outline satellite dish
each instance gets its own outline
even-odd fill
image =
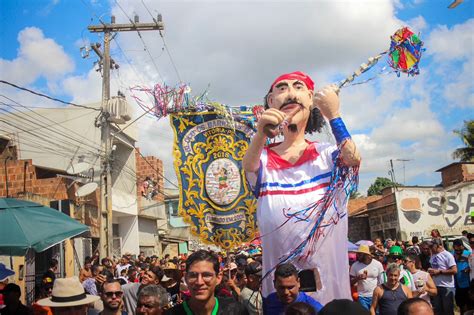
[[[70,174],[78,174],[88,170],[90,166],[89,165],[88,163],[84,162],[78,162],[80,163],[71,164],[66,170],[67,173]]]
[[[94,182],[90,182],[84,185],[79,188],[78,188],[75,194],[78,197],[83,197],[88,195],[92,193],[98,188],[98,184]]]

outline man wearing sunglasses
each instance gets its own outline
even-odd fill
[[[388,264],[394,263],[398,265],[400,270],[399,275],[399,279],[400,283],[408,287],[412,292],[417,291],[413,278],[410,272],[405,269],[403,264],[404,258],[403,252],[401,247],[395,245],[390,248],[388,257],[387,258]],[[388,279],[388,273],[386,272],[382,272],[379,278],[379,283],[387,283]]]
[[[103,283],[101,298],[104,308],[100,315],[124,315],[128,314],[124,311],[122,311],[123,303],[122,296],[123,298],[123,292],[119,281],[115,279],[111,279]]]

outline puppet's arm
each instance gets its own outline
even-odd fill
[[[283,122],[286,117],[285,113],[276,109],[271,108],[264,111],[258,122],[257,127],[257,131],[253,137],[250,144],[248,149],[243,159],[243,167],[246,172],[257,172],[260,166],[260,157],[267,140],[267,137],[264,132],[264,127],[268,125],[278,125]]]
[[[360,156],[356,146],[346,128],[340,114],[340,107],[339,98],[337,92],[337,86],[331,84],[315,94],[314,101],[314,106],[318,107],[325,118],[329,120],[332,131],[336,139],[337,144],[341,146],[341,156],[343,161],[346,166],[356,166],[360,164]]]

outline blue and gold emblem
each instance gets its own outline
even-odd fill
[[[191,227],[191,232],[199,237],[203,242],[212,243],[225,249],[229,249],[254,239],[256,228],[256,201],[247,184],[242,166],[242,159],[247,149],[254,130],[245,124],[227,119],[214,112],[200,112],[198,113],[181,113],[171,115],[171,122],[175,135],[175,141],[173,150],[175,170],[178,178],[180,192],[179,213]]]

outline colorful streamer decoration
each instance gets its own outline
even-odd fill
[[[421,57],[423,49],[423,44],[418,35],[414,34],[408,27],[403,27],[396,32],[391,38],[391,45],[389,55],[389,64],[398,74],[402,72],[412,76],[419,74],[419,67],[418,67]]]
[[[256,122],[263,110],[263,106],[232,108],[207,99],[207,91],[196,97],[191,97],[191,87],[183,84],[173,87],[157,84],[152,87],[136,86],[130,88],[132,97],[145,112],[159,119],[169,116],[175,136],[173,151],[175,169],[179,184],[180,196],[178,210],[184,221],[190,224],[192,233],[205,243],[214,244],[228,250],[254,239],[257,228],[256,223],[256,206],[257,202],[248,186],[242,166],[242,160],[251,138],[256,129]]]
[[[288,219],[279,227],[292,222],[305,221],[309,221],[313,214],[317,212],[317,216],[313,220],[308,237],[300,243],[296,245],[294,249],[284,257],[280,257],[279,264],[298,260],[304,260],[313,254],[314,244],[330,230],[341,219],[347,215],[345,208],[352,192],[357,191],[359,176],[359,166],[349,167],[344,165],[341,155],[342,144],[338,149],[337,154],[334,160],[333,169],[329,186],[323,197],[317,201],[307,206],[297,210],[282,209],[284,216]],[[334,210],[330,220],[327,220],[327,211],[333,207]],[[276,266],[273,266],[262,278],[268,277],[275,270]],[[322,223],[325,218],[328,223]]]
[[[349,84],[354,85],[365,83],[370,81],[374,78],[371,78],[363,82],[353,83],[354,79],[369,70],[376,65],[383,55],[388,54],[389,57],[388,64],[399,77],[401,72],[406,73],[410,76],[414,76],[419,74],[419,63],[421,59],[422,53],[425,49],[423,47],[423,43],[419,37],[407,27],[403,27],[395,32],[395,34],[391,36],[391,44],[389,49],[375,56],[369,58],[366,63],[361,64],[358,69],[346,78],[338,83],[339,89]]]

